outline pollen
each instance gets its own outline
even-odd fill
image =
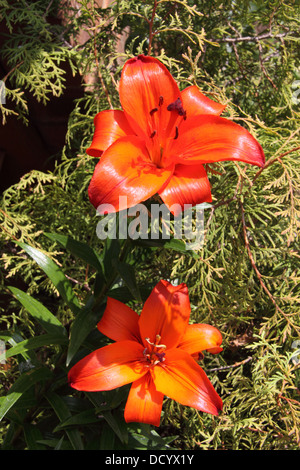
[[[175,135],[174,140],[176,140],[177,139],[179,134],[178,127],[179,126],[176,126],[175,131]]]
[[[151,111],[150,109],[150,114],[151,116],[156,112],[158,111],[158,108],[157,107],[153,108]]]

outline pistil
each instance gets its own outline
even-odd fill
[[[164,154],[169,145],[171,139],[177,140],[179,136],[179,128],[181,124],[186,118],[186,112],[181,101],[180,97],[178,98],[167,106],[167,111],[172,112],[168,123],[167,128],[162,128],[161,119],[162,109],[164,102],[163,96],[159,96],[158,104],[148,112],[151,118],[149,124],[149,135],[150,139],[149,146],[149,153],[150,153],[152,162],[159,168],[165,167],[166,163],[166,159],[164,158]]]
[[[183,107],[182,102],[180,98],[177,98],[177,100],[167,106],[167,110],[170,111],[176,111],[180,117],[181,115],[185,121],[186,117],[186,112]]]
[[[151,120],[149,124],[150,130],[150,135],[151,142],[149,150],[151,157],[152,162],[157,165],[157,168],[161,166],[163,150],[161,139],[162,137],[160,125],[161,121],[162,106],[164,102],[164,97],[160,95],[156,106],[149,111],[150,116]]]

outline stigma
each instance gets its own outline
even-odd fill
[[[175,101],[167,106],[167,110],[169,111],[173,111],[177,112],[179,116],[182,116],[185,121],[186,117],[186,112],[183,107],[182,102],[180,98],[177,98]]]

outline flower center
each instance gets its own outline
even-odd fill
[[[167,110],[170,111],[175,111],[179,114],[178,115],[183,117],[183,119],[186,119],[186,112],[183,108],[182,102],[180,98],[176,98],[178,99],[172,103],[168,105]]]
[[[162,362],[164,362],[165,358],[165,353],[166,345],[160,344],[159,344],[161,337],[160,335],[156,335],[156,338],[154,343],[150,341],[149,337],[145,339],[149,346],[146,347],[143,352],[143,355],[149,367],[152,367]]]
[[[164,167],[169,165],[164,154],[167,150],[170,141],[176,140],[179,135],[179,128],[182,121],[186,120],[186,112],[183,107],[181,99],[177,98],[174,102],[165,105],[163,96],[160,96],[156,107],[150,110],[149,132],[150,142],[149,152],[151,156],[151,160],[159,167]],[[167,108],[163,111],[161,108]]]

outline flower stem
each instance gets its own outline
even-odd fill
[[[154,0],[154,2],[151,19],[149,22],[149,38],[148,55],[152,54],[151,53],[152,43],[153,38],[155,34],[153,32],[153,24],[156,11],[158,2],[156,1],[158,0]]]

